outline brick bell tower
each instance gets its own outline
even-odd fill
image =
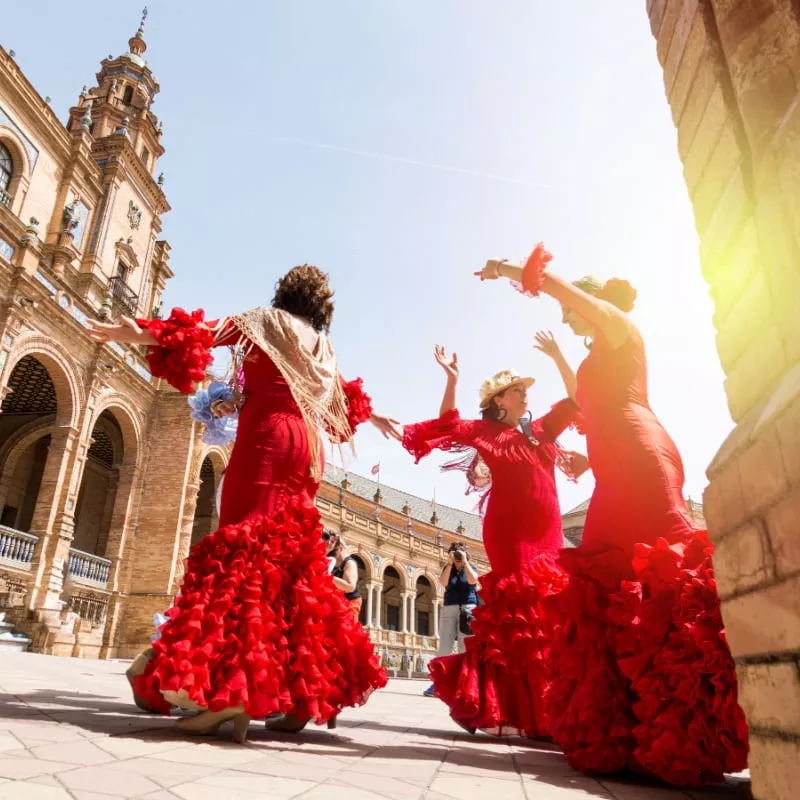
[[[136,315],[149,316],[159,309],[166,281],[173,276],[168,264],[170,246],[159,238],[162,228],[161,216],[170,210],[164,191],[164,175],[158,173],[158,161],[165,151],[162,143],[163,125],[151,108],[161,87],[144,57],[147,47],[144,34],[147,11],[145,7],[137,32],[128,42],[128,50],[117,57],[107,56],[96,76],[97,85],[89,90],[84,86],[76,106],[70,109],[67,130],[75,137],[87,137],[91,144],[92,157],[101,171],[102,192],[86,233],[88,239],[81,255],[77,288],[83,297],[101,308],[101,316]],[[80,214],[80,200],[72,200],[76,219]],[[69,214],[71,198],[65,198],[65,214]]]

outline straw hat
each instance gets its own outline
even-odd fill
[[[491,378],[485,380],[482,384],[479,391],[480,403],[480,408],[484,409],[488,407],[492,399],[497,395],[515,385],[523,385],[526,389],[531,387],[535,383],[535,379],[531,377],[522,377],[514,370],[505,370],[498,373]]]

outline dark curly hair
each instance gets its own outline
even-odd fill
[[[272,302],[274,308],[283,310],[294,315],[308,319],[315,330],[329,332],[332,321],[334,308],[333,293],[328,282],[328,276],[316,266],[306,264],[292,268],[276,283],[275,292]]]
[[[507,390],[503,390],[491,398],[489,405],[485,408],[481,409],[481,418],[485,420],[501,421],[501,417],[500,410],[496,402],[496,398],[504,396]]]

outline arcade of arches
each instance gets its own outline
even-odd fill
[[[134,411],[119,400],[102,403],[107,387],[87,399],[76,394],[65,366],[49,354],[32,352],[9,364],[0,416],[0,599],[19,629],[32,636],[34,649],[60,654],[131,656],[145,646],[152,631],[152,615],[166,607],[180,582],[180,562],[190,546],[218,527],[217,491],[227,454],[203,449],[188,418],[184,398],[171,391],[155,397],[156,415],[169,425],[167,438],[143,437]],[[423,673],[427,661],[436,651],[442,591],[438,581],[448,544],[462,535],[381,507],[345,487],[325,482],[318,502],[325,524],[343,533],[357,561],[362,602],[361,620],[374,639],[388,668]],[[174,481],[176,470],[160,466],[174,456],[178,440],[183,440],[180,482]],[[469,544],[480,569],[488,568],[479,542]]]

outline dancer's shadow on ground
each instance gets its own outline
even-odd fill
[[[311,755],[362,758],[372,756],[382,759],[442,761],[458,767],[476,767],[508,773],[510,766],[537,781],[564,788],[570,781],[582,779],[567,764],[561,751],[551,743],[521,739],[510,739],[522,752],[510,757],[508,752],[497,747],[499,740],[479,734],[475,737],[459,731],[433,728],[417,729],[409,726],[364,719],[339,719],[336,732],[312,725],[295,735],[270,731],[258,722],[251,723],[248,742],[265,755],[272,751],[297,751]],[[0,719],[69,725],[95,734],[169,744],[192,742],[174,728],[174,720],[184,714],[174,712],[171,717],[143,712],[117,697],[59,690],[41,690],[36,692],[0,697]],[[685,792],[687,798],[749,798],[749,780],[732,777],[726,785]],[[410,733],[419,737],[405,745],[357,742],[349,736],[358,728],[399,734]],[[611,792],[606,787],[609,783],[629,785],[633,787],[667,787],[661,782],[635,776],[598,777],[600,787],[594,796],[607,798]],[[195,741],[230,746],[223,732],[220,737],[202,737]]]

